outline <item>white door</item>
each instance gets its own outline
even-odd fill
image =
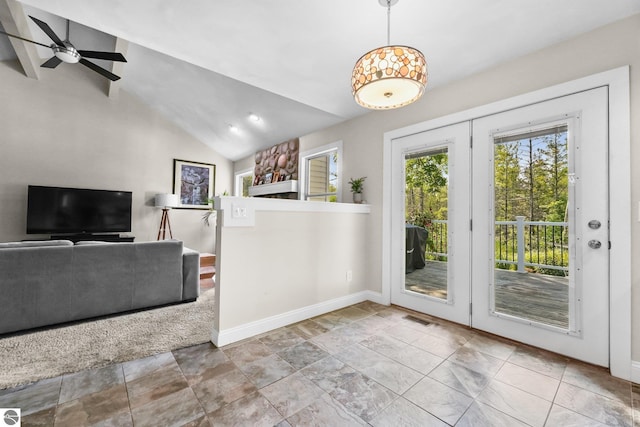
[[[391,295],[392,303],[463,324],[469,324],[470,284],[469,233],[470,209],[469,200],[470,126],[469,121],[393,140],[392,150],[392,203],[394,207],[392,214],[392,275],[395,279],[392,284]]]
[[[472,178],[472,327],[603,366],[609,366],[608,199],[608,133],[607,88],[603,87],[473,120]]]

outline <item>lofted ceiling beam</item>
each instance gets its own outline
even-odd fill
[[[14,34],[29,39],[33,40],[28,26],[27,17],[21,4],[15,0],[0,0],[0,22],[7,33]],[[9,37],[10,42],[27,77],[37,79],[39,79],[39,70],[41,61],[38,55],[34,44],[13,37]]]
[[[122,38],[116,37],[114,45],[114,51],[122,54],[126,57],[129,45],[128,41]],[[110,81],[108,89],[108,96],[113,98],[117,97],[120,89],[122,79],[115,81]],[[124,62],[113,61],[112,69],[111,71],[118,76],[123,77],[124,70],[125,66]]]

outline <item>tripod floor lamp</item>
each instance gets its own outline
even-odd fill
[[[162,215],[160,224],[158,232],[157,240],[164,240],[166,237],[166,230],[168,229],[170,238],[173,238],[169,218],[169,212],[171,208],[179,206],[179,197],[175,194],[162,193],[155,196],[155,207],[162,208]]]

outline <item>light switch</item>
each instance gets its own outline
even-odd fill
[[[241,198],[229,197],[227,198],[222,198],[220,207],[219,208],[222,212],[223,217],[222,226],[223,228],[232,227],[255,227],[256,215],[254,201],[250,198]]]
[[[247,216],[247,210],[245,206],[242,206],[234,204],[232,208],[232,217],[235,218],[246,218]]]

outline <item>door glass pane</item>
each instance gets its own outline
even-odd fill
[[[446,148],[405,156],[405,204],[406,238],[405,290],[419,293],[444,300],[448,299],[448,240],[449,160],[448,152]]]
[[[569,239],[570,215],[569,168],[567,138],[567,127],[564,125],[495,138],[494,155],[494,230],[495,258],[493,304],[494,312],[565,329],[569,328]]]

